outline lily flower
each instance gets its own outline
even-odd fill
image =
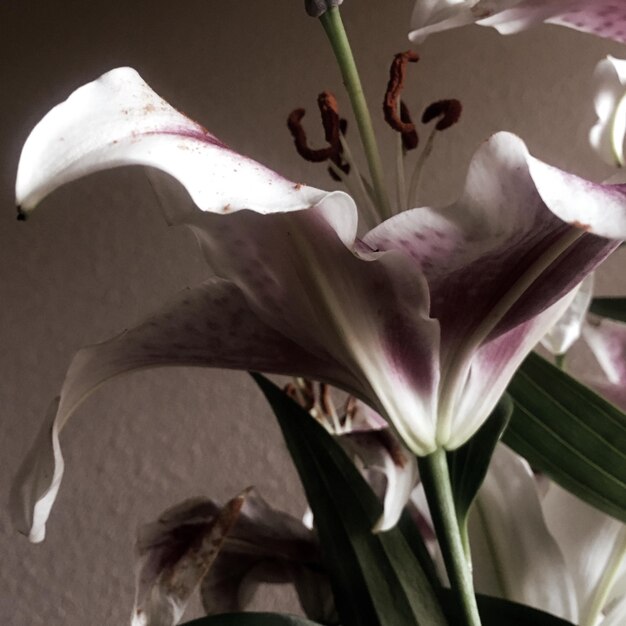
[[[618,626],[626,622],[626,525],[591,507],[551,482],[542,488],[526,462],[503,445],[499,445],[494,456],[488,474],[475,502],[469,528],[475,583],[477,591],[529,605],[561,617],[581,626]]]
[[[626,5],[618,0],[418,0],[413,11],[409,38],[416,43],[420,43],[430,34],[470,24],[493,27],[502,34],[512,34],[542,23],[556,24],[626,43]]]
[[[110,341],[80,350],[72,361],[58,401],[53,404],[14,491],[13,509],[32,540],[40,540],[64,470],[58,435],[72,413],[93,390],[115,376],[138,369],[168,365],[189,365],[252,370],[299,376],[333,384],[367,403],[386,419],[413,454],[428,455],[440,448],[453,449],[467,441],[488,417],[521,361],[568,306],[576,287],[626,236],[626,185],[597,185],[532,158],[520,138],[499,132],[480,146],[471,161],[464,190],[456,203],[441,209],[422,207],[398,213],[357,239],[358,210],[353,200],[344,192],[326,192],[290,181],[230,148],[165,102],[131,69],[122,67],[79,89],[37,124],[24,146],[17,177],[17,200],[23,217],[58,186],[98,170],[134,164],[160,169],[179,181],[169,219],[192,228],[215,278],[176,296],[166,307]]]

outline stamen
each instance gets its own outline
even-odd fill
[[[25,221],[28,219],[28,215],[26,211],[25,211],[19,206],[17,206],[17,220],[20,221]]]
[[[408,121],[402,119],[400,100],[400,94],[404,85],[406,66],[409,62],[416,63],[419,59],[419,55],[413,51],[407,51],[395,55],[390,68],[390,75],[383,103],[384,117],[388,124],[395,130],[403,134],[415,132],[415,126],[410,120],[410,115]]]
[[[325,91],[318,95],[318,107],[320,111],[326,141],[333,147],[339,146],[339,139],[340,125],[337,102],[335,96],[329,92]]]
[[[459,100],[452,99],[442,100],[431,103],[424,111],[422,118],[422,123],[426,124],[437,117],[441,118],[435,126],[436,130],[442,131],[457,123],[459,121],[462,111],[462,106]]]
[[[332,146],[326,148],[316,149],[309,148],[305,130],[302,125],[301,121],[305,114],[305,110],[301,108],[293,111],[288,117],[287,124],[294,140],[294,144],[299,155],[306,160],[310,162],[323,162],[327,160],[332,156],[334,149]]]
[[[401,134],[403,149],[407,152],[417,148],[419,142],[419,138],[410,114],[409,110],[404,101],[400,100],[400,119],[404,124],[413,126],[413,131],[403,132]]]

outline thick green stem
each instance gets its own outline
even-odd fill
[[[377,205],[383,219],[392,216],[390,203],[387,194],[382,164],[374,132],[371,118],[355,62],[338,7],[332,7],[319,18],[329,39],[341,72],[344,84],[351,102],[371,176]]]
[[[430,455],[418,459],[420,475],[425,491],[443,557],[453,593],[456,597],[464,617],[463,626],[480,626],[481,622],[474,593],[471,571],[466,556],[456,514],[445,449],[440,448]]]

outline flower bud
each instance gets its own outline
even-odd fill
[[[343,0],[305,0],[305,7],[308,14],[313,17],[319,17],[324,14],[328,10],[332,8],[336,7],[342,4]]]

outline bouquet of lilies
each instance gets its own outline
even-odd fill
[[[167,221],[191,228],[213,277],[174,296],[165,306],[120,335],[77,352],[16,481],[11,504],[18,527],[35,542],[41,541],[65,470],[59,437],[70,416],[93,390],[117,375],[167,364],[249,370],[273,409],[311,507],[301,520],[271,507],[253,488],[246,489],[224,504],[203,497],[178,503],[139,532],[136,598],[132,626],[178,625],[192,595],[198,590],[207,616],[189,623],[198,626],[502,626],[624,626],[626,616],[626,299],[593,298],[593,272],[626,238],[626,179],[621,173],[626,127],[626,61],[608,57],[597,66],[596,123],[589,136],[600,157],[616,166],[616,176],[603,184],[586,180],[532,157],[521,138],[503,131],[485,139],[470,161],[463,193],[447,207],[418,206],[422,169],[439,137],[462,120],[462,105],[455,99],[434,101],[417,118],[402,98],[403,87],[425,36],[474,23],[510,34],[546,21],[626,43],[626,3],[621,0],[417,0],[408,37],[417,46],[394,57],[383,105],[384,118],[397,135],[397,160],[383,164],[357,67],[340,14],[341,0],[306,0],[307,13],[322,22],[350,100],[358,140],[347,141],[347,125],[331,92],[318,98],[325,144],[314,148],[306,134],[303,108],[294,110],[287,120],[299,156],[326,165],[339,191],[323,191],[286,178],[235,151],[162,99],[130,68],[117,68],[75,91],[41,120],[23,146],[16,186],[19,219],[24,219],[56,188],[93,172],[125,165],[143,165]],[[263,582],[293,583],[305,617],[244,611],[256,587]],[[586,340],[604,376],[578,381],[565,372],[565,354],[576,340]],[[290,376],[290,382],[279,387],[264,374]],[[541,342],[552,358],[530,352]]]

